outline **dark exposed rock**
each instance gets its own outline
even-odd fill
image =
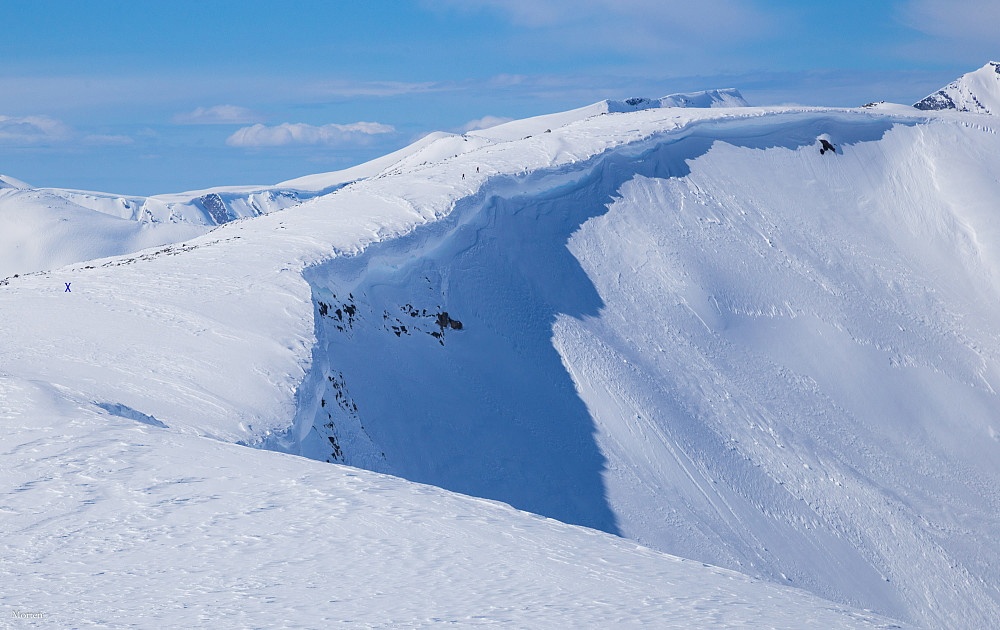
[[[930,95],[913,105],[914,108],[927,111],[928,110],[958,109],[956,105],[950,96],[942,90],[940,90],[934,94]]]
[[[220,195],[216,193],[210,193],[198,199],[200,203],[216,224],[220,225],[229,221],[232,219],[226,206]]]

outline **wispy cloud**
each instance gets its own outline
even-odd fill
[[[437,82],[405,82],[383,81],[320,81],[308,84],[304,90],[317,96],[342,98],[363,97],[388,97],[431,92],[448,91],[456,88],[453,84]]]
[[[88,144],[97,145],[112,145],[119,146],[133,144],[134,140],[130,136],[124,135],[98,134],[91,134],[83,137],[83,141]]]
[[[274,126],[268,126],[257,124],[239,129],[227,139],[226,143],[231,146],[246,147],[299,145],[332,145],[365,143],[374,135],[391,133],[396,130],[393,126],[375,122],[358,122],[349,124],[329,124],[321,126],[315,126],[303,123],[285,123]]]
[[[95,134],[83,134],[57,119],[42,115],[21,117],[0,115],[0,145],[19,146],[93,145],[124,145],[131,144],[135,141],[127,135]]]
[[[620,16],[650,20],[660,23],[670,22],[677,27],[688,29],[709,30],[745,27],[745,22],[728,25],[720,17],[740,18],[755,17],[759,15],[750,2],[743,0],[702,0],[695,2],[684,0],[442,0],[446,4],[471,8],[486,7],[502,11],[507,14],[517,23],[531,27],[550,26],[568,22],[588,20],[596,15],[613,19]]]
[[[198,107],[190,112],[180,113],[173,116],[172,121],[179,124],[190,124],[194,125],[203,124],[209,125],[232,124],[247,124],[263,122],[264,118],[262,114],[246,107],[231,105],[218,105],[210,107]]]
[[[902,46],[900,53],[911,59],[927,59],[939,62],[959,62],[981,65],[1000,56],[998,46],[997,25],[1000,21],[1000,3],[977,0],[906,0],[897,6],[900,21],[907,26],[924,34],[927,39]]]
[[[10,145],[38,145],[58,143],[70,139],[73,135],[73,130],[58,120],[45,116],[31,116],[21,117],[0,115],[0,143]]]
[[[1000,3],[977,0],[910,0],[901,6],[901,16],[904,22],[913,28],[932,35],[958,39],[987,39],[995,48],[997,41],[997,30],[1000,23]]]
[[[762,11],[750,0],[632,0],[437,0],[433,3],[424,2],[430,8],[468,11],[485,10],[504,17],[514,25],[543,32],[574,48],[592,50],[595,46],[602,49],[645,54],[665,51],[684,52],[692,45],[702,52],[707,44],[728,46],[735,42],[752,41],[777,30],[784,19],[779,13]]]
[[[462,133],[475,130],[490,128],[513,120],[512,118],[488,115],[481,118],[469,121],[456,130]]]

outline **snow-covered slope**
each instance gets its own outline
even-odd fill
[[[71,263],[130,253],[152,247],[179,242],[207,232],[214,227],[232,220],[254,216],[291,206],[312,195],[289,190],[246,188],[228,188],[143,198],[85,191],[45,188],[37,189],[22,185],[0,187],[0,277],[55,268]]]
[[[434,140],[393,167],[278,213],[228,224],[180,246],[10,279],[0,286],[0,370],[74,400],[56,419],[96,409],[161,428],[178,441],[207,436],[335,460],[505,502],[567,522],[599,528],[665,551],[803,588],[832,600],[927,626],[990,627],[1000,621],[1000,499],[999,340],[992,322],[998,303],[998,135],[978,116],[881,107],[873,111],[802,108],[651,109],[606,115],[572,112]],[[837,145],[821,155],[819,137]],[[25,471],[42,464],[18,459]]]
[[[485,129],[468,132],[467,136],[476,137],[505,142],[521,139],[546,132],[596,116],[612,113],[622,113],[669,107],[702,108],[747,107],[748,105],[738,90],[731,88],[725,89],[673,94],[657,99],[637,97],[620,100],[606,99],[590,105],[572,110],[513,121]]]
[[[513,510],[507,506],[367,472],[175,433],[146,419],[114,417],[59,388],[0,376],[0,513],[3,519],[0,612],[10,627],[363,627],[495,626],[526,627],[765,627],[882,628],[899,627],[887,620],[732,572],[657,553],[622,539]]]
[[[672,95],[656,100],[640,98],[617,101],[607,100],[567,113],[510,123],[496,128],[460,135],[443,132],[434,132],[393,153],[344,170],[301,177],[270,186],[234,186],[145,197],[51,188],[36,189],[12,177],[0,175],[0,277],[56,268],[71,263],[131,253],[144,249],[181,242],[228,222],[284,209],[316,196],[329,193],[350,182],[401,171],[480,148],[493,142],[518,139],[546,128],[557,127],[596,115],[657,107],[730,107],[747,105],[737,90],[727,89]]]
[[[0,174],[0,189],[8,188],[19,189],[23,189],[30,188],[30,186],[24,182],[15,178],[5,175]]]
[[[917,103],[913,106],[922,110],[952,110],[995,115],[1000,114],[1000,62],[991,61],[978,70],[968,73]]]
[[[313,269],[309,275],[318,309],[319,349],[298,404],[306,452],[505,502],[564,520],[622,534],[663,550],[808,588],[827,597],[920,623],[979,627],[996,623],[1000,492],[999,344],[991,323],[998,306],[998,148],[994,130],[943,122],[825,111],[734,121],[720,116],[570,170],[539,171],[514,185],[495,184],[456,208],[451,222]],[[546,135],[535,144],[558,156],[570,141]],[[838,153],[822,155],[814,138],[831,137]],[[657,118],[651,110],[628,118],[634,128]],[[587,124],[566,133],[588,134],[597,126]]]
[[[127,253],[150,247],[183,240],[205,233],[209,228],[204,225],[188,223],[152,223],[115,215],[112,211],[130,215],[135,206],[135,200],[108,196],[80,195],[75,200],[63,192],[10,187],[0,189],[0,277],[58,267],[75,262]],[[90,201],[91,208],[75,201]]]
[[[306,199],[331,192],[350,182],[374,176],[408,158],[436,159],[455,150],[456,138],[461,142],[462,136],[441,132],[432,134],[396,152],[345,170],[302,177],[270,186],[235,186],[144,197],[52,188],[37,189],[12,177],[0,175],[0,277],[52,269],[73,263],[132,253],[149,248],[177,243],[208,232],[215,227],[235,220],[254,217],[293,206]]]

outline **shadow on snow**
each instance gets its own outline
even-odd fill
[[[601,478],[607,464],[594,438],[595,425],[551,340],[556,316],[599,317],[604,305],[599,293],[565,244],[582,223],[606,212],[617,190],[636,175],[655,178],[683,177],[690,171],[686,162],[706,153],[716,140],[751,148],[819,146],[815,138],[825,132],[839,145],[880,138],[892,125],[864,118],[855,125],[819,118],[805,124],[705,125],[680,138],[666,134],[645,143],[646,151],[629,155],[620,150],[560,169],[492,179],[478,195],[462,200],[446,219],[414,229],[408,236],[373,245],[358,257],[334,259],[307,271],[317,305],[317,339],[312,372],[299,393],[300,422],[313,424],[300,443],[299,452],[317,458],[333,459],[475,496],[493,499],[566,522],[619,533]],[[463,324],[460,330],[437,324],[442,313]],[[571,184],[547,184],[570,172],[578,174]],[[343,309],[354,308],[349,324]]]

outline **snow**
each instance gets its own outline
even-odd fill
[[[476,622],[471,611],[515,625],[548,625],[571,614],[593,626],[636,618],[662,623],[807,626],[864,625],[857,607],[922,626],[991,627],[1000,620],[998,384],[1000,344],[992,318],[998,305],[997,136],[990,118],[883,105],[872,109],[653,107],[615,114],[584,108],[457,135],[439,134],[350,181],[316,175],[299,184],[324,191],[282,211],[231,222],[181,244],[10,278],[0,283],[0,389],[11,427],[6,465],[25,490],[3,494],[32,537],[12,547],[37,554],[82,537],[67,566],[91,566],[109,544],[123,552],[117,572],[93,582],[95,570],[61,571],[55,552],[11,564],[27,585],[17,606],[34,607],[29,588],[64,575],[62,593],[125,594],[100,610],[129,610],[128,593],[178,593],[149,609],[184,616],[165,602],[190,597],[236,615],[251,593],[274,597],[281,616],[322,609],[325,621],[378,622],[369,615],[387,600],[405,611],[384,623]],[[828,600],[790,606],[759,591],[720,591],[719,570],[698,563],[725,566],[750,577],[732,577],[790,597],[799,587]],[[725,596],[679,595],[651,610],[677,565],[709,570],[682,582]],[[101,508],[30,509],[32,495],[73,504],[84,488]],[[439,488],[227,443],[257,446],[349,464]],[[153,510],[169,524],[147,536],[131,520]],[[498,500],[572,525],[543,520],[445,490]],[[236,549],[258,553],[254,571],[236,571]],[[366,563],[373,549],[389,549],[401,563]],[[511,548],[500,544],[519,527],[533,532]],[[214,565],[196,552],[218,549],[227,560]],[[838,145],[836,154],[818,152],[820,136]],[[328,583],[347,597],[314,593]],[[170,570],[191,565],[190,575],[176,580]],[[354,603],[333,611],[323,597]],[[691,559],[683,563],[635,544]],[[158,560],[139,564],[139,548]],[[354,520],[340,528],[330,513]],[[246,545],[226,537],[242,530]],[[552,576],[539,590],[535,575]]]
[[[1000,115],[1000,62],[991,61],[978,70],[968,73],[917,103],[913,107],[924,110],[933,110],[952,109],[956,111]]]
[[[594,117],[612,113],[623,113],[651,109],[673,107],[696,108],[716,108],[749,107],[739,91],[732,88],[673,94],[657,99],[638,97],[621,100],[607,99],[578,109],[513,121],[484,129],[468,132],[468,136],[487,138],[496,141],[505,142],[522,139]]]
[[[358,180],[376,176],[386,169],[407,158],[442,139],[451,138],[455,135],[445,132],[433,132],[419,139],[415,142],[399,150],[357,166],[340,171],[306,176],[282,182],[276,186],[283,188],[320,192],[333,189],[338,186]]]
[[[356,308],[350,323],[340,316],[319,317],[319,349],[298,410],[303,452],[501,501],[563,520],[621,534],[653,547],[809,589],[829,598],[926,625],[990,626],[998,617],[995,540],[1000,539],[997,442],[987,438],[996,422],[998,343],[989,323],[996,306],[996,133],[952,121],[896,118],[828,110],[686,125],[660,139],[576,168],[532,175],[507,188],[498,182],[454,210],[449,224],[366,250],[362,257],[334,261],[311,270],[314,299],[334,309]],[[440,329],[435,317],[444,312],[463,323],[461,331]],[[831,138],[839,153],[821,155],[816,139]],[[628,119],[637,128],[657,115],[651,109]],[[571,131],[582,136],[598,125],[595,118]],[[551,155],[565,150],[553,131]]]
[[[0,376],[0,416],[6,428],[0,439],[0,510],[4,517],[3,614],[11,627],[332,627],[426,627],[450,623],[464,626],[597,627],[653,625],[667,629],[711,625],[742,627],[898,628],[894,622],[726,570],[658,553],[616,537],[514,510],[507,506],[360,470],[185,435],[100,412],[93,404],[48,384]]]
[[[61,195],[28,187],[0,189],[0,277],[59,267],[71,263],[127,253],[150,247],[195,237],[208,231],[206,226],[183,223],[152,224],[131,220],[131,206],[127,200],[118,201],[111,197],[88,197],[90,207]],[[115,206],[128,216],[116,216],[112,212]],[[108,202],[99,209],[94,207],[97,201]]]
[[[397,151],[345,170],[302,177],[267,186],[228,186],[148,197],[115,195],[110,193],[52,188],[36,189],[10,176],[0,175],[0,277],[58,268],[67,264],[132,253],[147,248],[177,243],[205,233],[217,225],[288,208],[310,198],[329,193],[349,183],[404,170],[475,150],[496,141],[505,141],[544,131],[539,125],[557,127],[595,115],[651,107],[726,107],[747,105],[737,90],[730,89],[671,95],[658,100],[628,99],[643,104],[638,106],[621,101],[603,101],[572,112],[504,125],[463,135],[434,132]],[[124,221],[114,221],[94,213],[109,215]]]
[[[24,182],[10,176],[0,174],[0,189],[5,188],[10,188],[21,189],[30,188],[30,186]]]

